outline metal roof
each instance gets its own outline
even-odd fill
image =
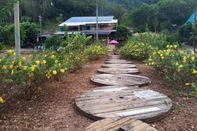
[[[96,22],[96,16],[87,16],[83,17],[72,17],[59,25],[60,26],[65,26],[63,25],[72,26],[76,26],[90,24],[95,24]],[[117,19],[113,19],[113,16],[98,16],[98,23],[117,23],[118,20]]]
[[[84,17],[72,17],[69,19],[64,22],[96,22],[96,16],[86,16]],[[98,22],[109,21],[113,20],[113,16],[98,16]]]
[[[193,13],[185,23],[184,25],[185,25],[190,22],[192,23],[197,20],[197,16],[196,18],[197,14],[197,11]],[[195,21],[195,19],[196,19],[196,20]]]

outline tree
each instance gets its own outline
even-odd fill
[[[149,9],[149,5],[144,3],[145,4],[141,4],[143,5],[139,7],[141,8],[135,8],[132,13],[131,15],[132,19],[133,27],[134,25],[137,29],[138,27],[138,30],[143,32],[145,31],[148,18],[149,14],[148,13]]]
[[[7,46],[11,46],[10,47],[15,45],[15,39],[14,35],[15,37],[14,32],[14,24],[11,24],[4,26],[3,29],[2,28],[0,35],[1,33],[3,37],[1,42],[5,45]],[[21,27],[20,30],[20,37],[21,43],[23,43],[26,37],[26,33],[23,27]]]
[[[149,27],[151,27],[152,26],[155,33],[157,30],[158,29],[156,29],[159,23],[158,18],[160,14],[158,8],[159,7],[155,4],[153,4],[149,6],[148,15],[148,19]]]
[[[133,34],[124,26],[120,25],[117,27],[117,32],[115,36],[117,38],[120,40],[121,39],[126,39]]]
[[[20,27],[24,29],[26,33],[25,32],[26,36],[24,40],[24,42],[26,42],[35,43],[36,41],[37,34],[39,33],[39,27],[34,23],[26,22],[22,22],[20,25]]]
[[[3,0],[1,1],[0,2],[0,10],[1,8],[0,13],[0,22],[7,18],[7,17],[11,12],[12,11],[15,4],[18,0],[4,0],[6,1]]]

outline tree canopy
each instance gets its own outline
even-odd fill
[[[164,29],[170,30],[173,25],[179,26],[184,24],[184,23],[189,17],[197,8],[197,4],[196,0],[120,0],[98,0],[99,10],[99,15],[113,15],[119,20],[119,24],[126,26],[131,26],[137,28],[141,31],[145,31],[146,26],[153,31],[160,31]],[[92,0],[33,0],[20,0],[20,21],[36,22],[37,24],[39,21],[38,16],[42,15],[44,21],[61,22],[69,18],[73,16],[89,16],[96,15],[95,10],[96,2]],[[13,23],[13,6],[17,0],[0,0],[0,22],[9,22]],[[60,20],[60,15],[61,17],[61,21]]]

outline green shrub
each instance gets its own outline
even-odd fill
[[[97,59],[101,57],[102,57],[102,56],[107,54],[107,49],[108,51],[106,44],[102,43],[94,43],[88,46],[87,47],[85,50],[85,54],[87,57],[88,61],[92,61]]]

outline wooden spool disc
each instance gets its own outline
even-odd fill
[[[75,103],[79,112],[93,120],[98,120],[107,118],[111,118],[122,117],[122,118],[127,117],[144,121],[145,122],[153,122],[163,118],[168,114],[172,106],[172,101],[166,96],[165,95],[155,91],[144,88],[133,87],[119,86],[102,86],[104,87],[100,87],[86,91],[78,95],[75,100]]]
[[[97,121],[93,123],[84,130],[86,131],[157,131],[156,129],[145,123],[139,120],[128,118],[107,118],[109,119],[105,119],[98,121]]]
[[[129,68],[125,69],[117,68],[100,68],[99,67],[98,72],[102,73],[113,74],[135,74],[140,72],[139,69],[135,68]]]
[[[102,67],[105,68],[122,68],[120,69],[127,68],[134,68],[137,66],[133,64],[103,64]]]
[[[149,78],[144,76],[137,75],[125,74],[98,74],[96,75],[92,77],[91,76],[91,81],[92,81],[99,84],[105,85],[124,86],[140,86],[148,84],[151,82]]]
[[[111,58],[120,59],[122,57],[119,55],[110,55],[106,58]]]
[[[117,59],[113,60],[106,60],[105,63],[108,64],[132,64],[132,61],[124,60],[120,59]]]

